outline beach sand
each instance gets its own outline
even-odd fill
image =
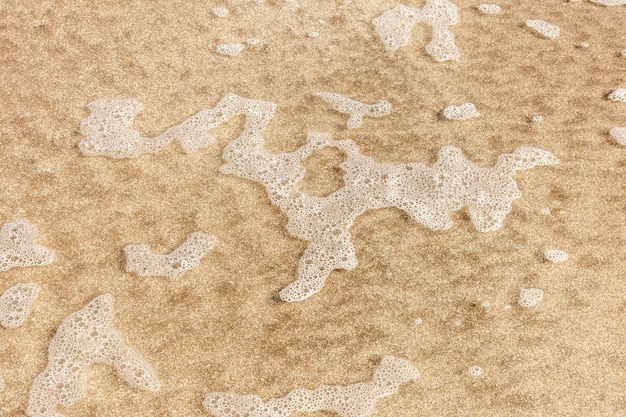
[[[483,15],[474,8],[479,2],[459,0],[460,23],[451,27],[462,55],[459,61],[437,63],[425,51],[432,27],[417,23],[409,45],[388,53],[375,32],[370,20],[399,3],[392,1],[183,1],[93,2],[5,0],[0,6],[0,223],[23,217],[37,225],[41,234],[35,242],[54,249],[58,259],[48,267],[15,268],[0,274],[0,292],[19,282],[35,282],[43,289],[26,324],[17,329],[0,329],[0,372],[8,386],[0,395],[0,416],[24,416],[32,379],[47,366],[47,348],[60,322],[98,295],[110,291],[116,298],[114,326],[153,364],[164,384],[158,395],[132,388],[110,368],[99,364],[90,370],[88,396],[71,408],[59,410],[67,417],[169,416],[208,417],[201,401],[212,390],[258,395],[265,400],[284,395],[294,388],[368,381],[384,354],[410,359],[423,377],[400,388],[399,394],[379,400],[375,416],[626,416],[626,181],[626,150],[607,134],[613,126],[626,126],[626,104],[605,99],[610,90],[626,86],[626,58],[618,55],[626,46],[626,7],[603,7],[584,1],[500,1],[501,14]],[[228,92],[277,103],[277,112],[263,135],[271,152],[289,152],[305,144],[307,131],[331,132],[334,139],[353,138],[363,153],[379,161],[434,163],[440,147],[453,144],[482,167],[494,166],[498,156],[521,146],[534,146],[554,153],[562,164],[518,172],[515,177],[522,194],[499,230],[485,234],[474,229],[465,209],[454,214],[455,227],[435,233],[396,208],[370,211],[358,218],[351,231],[359,263],[352,271],[334,271],[321,292],[302,302],[282,303],[276,294],[294,279],[306,242],[287,234],[287,216],[271,203],[263,186],[219,171],[222,150],[242,129],[243,117],[213,130],[217,144],[187,155],[176,142],[156,154],[121,160],[83,155],[78,149],[80,121],[89,114],[86,105],[97,98],[136,98],[147,106],[133,124],[144,136],[154,136],[204,108],[212,107]],[[160,253],[170,252],[196,230],[216,235],[220,241],[196,268],[177,281],[125,273],[124,245],[144,242]],[[393,104],[390,116],[366,119],[362,128],[346,131],[346,118],[313,94],[319,91],[336,92],[367,103],[385,99]],[[328,149],[309,158],[303,189],[316,195],[341,187],[341,153]],[[473,102],[482,116],[466,121],[444,121],[439,113],[446,105]],[[526,19],[542,19],[562,27],[559,39],[543,39],[523,25]],[[214,53],[219,43],[243,42],[250,37],[261,41],[232,58]],[[542,288],[545,298],[533,309],[515,305],[521,288]],[[568,251],[570,260],[555,265],[542,259],[546,246]],[[217,19],[210,9],[226,5],[230,15]],[[485,369],[480,378],[467,375],[472,364]],[[529,122],[536,113],[545,116],[542,123]],[[404,3],[422,8],[422,0]]]

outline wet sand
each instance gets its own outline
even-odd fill
[[[626,47],[626,7],[603,7],[584,1],[501,1],[502,14],[484,15],[473,8],[478,2],[458,1],[460,23],[451,27],[462,55],[460,62],[436,63],[424,50],[432,28],[417,23],[408,46],[387,53],[370,20],[398,4],[394,1],[316,1],[142,2],[124,6],[112,1],[78,5],[73,1],[7,1],[0,6],[0,174],[0,222],[26,217],[42,233],[36,242],[55,249],[58,261],[47,267],[14,269],[1,273],[0,292],[19,282],[35,282],[43,288],[26,325],[14,330],[0,329],[0,372],[8,386],[0,395],[0,416],[24,416],[31,382],[46,366],[48,345],[61,321],[99,294],[110,291],[117,298],[115,323],[130,344],[151,361],[165,385],[157,395],[131,388],[105,365],[91,369],[87,398],[62,413],[66,416],[208,416],[201,403],[207,393],[217,391],[257,394],[266,400],[297,388],[368,381],[384,354],[411,359],[423,376],[378,403],[376,416],[618,416],[626,414],[626,286],[626,150],[607,134],[613,126],[626,126],[626,104],[605,100],[610,90],[626,86],[626,59],[617,55]],[[396,209],[368,211],[351,228],[359,264],[353,271],[334,271],[321,292],[298,304],[277,301],[277,293],[293,280],[306,242],[287,234],[285,217],[258,183],[220,173],[222,148],[242,130],[242,118],[212,131],[219,141],[208,148],[186,155],[176,142],[157,154],[122,160],[83,156],[77,148],[80,121],[88,115],[87,103],[98,98],[138,98],[146,107],[133,126],[152,137],[203,108],[212,107],[228,92],[277,103],[277,112],[264,135],[269,151],[286,152],[303,145],[309,131],[328,131],[335,139],[352,138],[364,153],[380,161],[434,163],[440,147],[454,144],[480,166],[493,166],[500,154],[533,145],[556,154],[562,164],[519,172],[515,177],[522,194],[500,230],[484,234],[474,229],[465,210],[453,214],[454,228],[434,233]],[[124,245],[144,242],[162,254],[178,247],[194,230],[216,235],[220,241],[198,266],[176,282],[124,273]],[[384,98],[393,104],[390,116],[366,119],[362,128],[347,131],[346,119],[313,94],[329,90],[370,104]],[[331,150],[311,157],[303,190],[324,194],[341,186],[340,154]],[[439,115],[444,106],[472,101],[482,116],[466,121],[445,121]],[[539,18],[562,27],[559,39],[543,39],[525,27],[524,20]],[[521,287],[542,288],[546,297],[529,310],[515,305]],[[234,58],[214,53],[215,45],[260,38]],[[556,265],[543,260],[541,253],[546,246],[567,250],[570,260]],[[231,14],[217,19],[210,10],[225,5]],[[485,369],[480,378],[467,375],[472,364]],[[545,116],[541,124],[528,121],[535,113]],[[422,8],[423,1],[404,3]]]

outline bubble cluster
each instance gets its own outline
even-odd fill
[[[499,5],[493,4],[479,4],[477,7],[478,10],[484,14],[496,14],[501,12],[501,8]]]
[[[229,43],[227,44],[221,44],[216,47],[215,50],[218,54],[225,55],[233,57],[237,55],[245,49],[245,45],[238,43]]]
[[[226,17],[229,13],[229,9],[225,7],[216,7],[212,9],[213,14],[217,17],[221,18]]]
[[[459,20],[458,9],[453,3],[447,0],[427,0],[425,5],[422,9],[405,6],[401,4],[377,17],[372,20],[376,31],[387,50],[394,51],[403,46],[408,44],[412,28],[416,23],[423,22],[430,24],[433,29],[432,41],[426,46],[426,52],[439,62],[460,59],[460,53],[454,41],[454,34],[449,30],[449,26],[457,24]]]
[[[621,145],[625,145],[626,147],[626,127],[615,127],[610,130],[610,135]]]
[[[364,382],[343,386],[333,386],[323,385],[314,390],[298,389],[292,391],[283,397],[271,399],[265,403],[256,395],[241,395],[233,393],[222,393],[218,392],[207,395],[203,403],[204,408],[217,417],[287,417],[293,413],[310,412],[321,410],[334,412],[343,417],[366,417],[374,413],[376,404],[379,398],[389,396],[396,393],[400,386],[410,381],[418,379],[420,375],[417,369],[409,361],[392,356],[385,356],[375,372],[371,382]]]
[[[36,299],[41,289],[39,286],[33,283],[21,283],[13,286],[6,290],[0,298],[0,325],[6,328],[16,328],[22,325],[26,320],[32,309],[32,304]]]
[[[70,315],[59,327],[49,347],[48,362],[47,368],[36,377],[30,391],[30,396],[26,414],[31,417],[63,417],[57,410],[57,406],[69,407],[87,394],[87,370],[96,362],[114,367],[122,378],[133,387],[156,393],[162,385],[149,362],[138,352],[126,344],[120,331],[112,327],[114,297],[109,294],[103,294],[94,299],[82,309]]]
[[[476,365],[472,365],[468,370],[468,373],[469,375],[474,377],[478,377],[482,375],[484,371],[482,368]]]
[[[547,248],[545,249],[544,250],[544,258],[549,261],[555,263],[563,262],[567,260],[568,256],[567,252],[558,249],[552,248]]]
[[[159,152],[174,140],[178,140],[184,151],[189,153],[208,146],[216,139],[204,130],[207,121],[197,114],[190,117],[181,123],[168,129],[160,135],[154,138],[143,138],[138,131],[131,128],[133,122],[136,116],[144,107],[142,103],[135,99],[114,100],[110,99],[97,99],[86,106],[91,111],[90,115],[81,122],[80,129],[81,134],[85,136],[78,144],[79,148],[85,155],[92,156],[103,155],[115,158],[135,158],[145,154]]]
[[[391,104],[387,101],[381,100],[373,104],[366,104],[343,96],[335,93],[327,92],[320,92],[316,94],[327,103],[335,110],[342,113],[348,114],[349,118],[347,122],[347,129],[354,129],[363,126],[363,116],[376,117],[381,117],[389,114],[391,110]]]
[[[536,306],[543,298],[544,294],[543,290],[535,288],[525,288],[520,291],[520,295],[518,300],[518,304],[522,307],[528,308]]]
[[[559,37],[560,33],[560,28],[557,26],[540,19],[530,19],[525,22],[526,26],[532,29],[542,36],[550,39],[554,39]]]
[[[126,272],[134,272],[141,276],[160,276],[167,277],[173,280],[177,280],[186,272],[199,266],[200,260],[214,247],[217,242],[216,236],[206,234],[202,232],[195,232],[190,235],[185,242],[169,254],[166,255],[153,253],[148,244],[137,244],[127,245],[124,249],[127,262],[126,265]]]
[[[446,119],[451,120],[467,120],[467,119],[479,117],[480,115],[473,103],[466,102],[458,106],[454,105],[450,105],[443,109],[442,114]]]
[[[5,223],[0,230],[0,271],[4,271],[14,267],[19,267],[42,266],[51,264],[55,259],[55,253],[51,250],[43,246],[33,244],[32,241],[38,234],[36,226],[23,219],[17,220]]]
[[[607,97],[609,100],[621,102],[626,102],[626,88],[620,88],[613,90]]]
[[[589,0],[593,3],[594,3],[606,6],[615,6],[626,5],[626,0]]]

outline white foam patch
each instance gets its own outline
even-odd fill
[[[474,377],[478,377],[482,375],[484,371],[482,368],[476,365],[472,365],[468,370],[468,373],[469,375]]]
[[[558,249],[552,248],[547,248],[545,249],[544,250],[544,258],[549,261],[555,263],[563,262],[567,260],[568,256],[567,252]]]
[[[544,215],[550,215],[551,213],[551,209],[549,208],[542,208],[540,211],[541,214]]]
[[[39,286],[33,283],[21,283],[13,286],[6,290],[0,298],[0,325],[6,328],[16,328],[22,325],[26,320],[32,309],[32,306],[38,295],[41,289]]]
[[[543,20],[537,19],[530,19],[525,22],[527,27],[531,28],[539,34],[547,38],[552,39],[558,38],[560,34],[560,28],[557,26],[549,23]]]
[[[223,157],[227,163],[220,168],[223,173],[232,174],[261,183],[267,189],[270,200],[285,212],[289,219],[287,225],[288,231],[293,235],[309,242],[298,267],[298,279],[281,291],[279,296],[286,301],[302,300],[321,290],[329,274],[335,269],[353,269],[358,263],[349,230],[356,218],[368,210],[390,207],[397,207],[405,211],[416,221],[434,230],[443,230],[452,227],[451,213],[467,206],[474,226],[480,231],[487,232],[500,228],[506,216],[512,209],[512,201],[522,196],[512,176],[518,171],[538,166],[556,164],[559,160],[550,153],[533,147],[521,147],[510,154],[502,154],[494,168],[482,168],[466,159],[459,148],[447,146],[440,150],[438,160],[431,168],[419,163],[380,163],[360,153],[356,144],[351,140],[333,141],[328,133],[309,133],[306,144],[293,152],[277,154],[266,151],[262,132],[273,117],[276,107],[273,103],[243,98],[234,94],[227,94],[215,107],[202,110],[192,117],[192,128],[206,137],[209,131],[235,116],[245,115],[244,131],[224,148]],[[302,163],[313,152],[326,147],[338,148],[346,154],[347,160],[339,166],[346,172],[344,178],[345,186],[325,197],[308,195],[300,190],[299,184],[304,178],[306,170]],[[174,126],[165,133],[179,128]]]
[[[543,115],[533,115],[531,119],[532,122],[535,123],[540,123],[544,121],[544,119]]]
[[[364,382],[343,386],[335,386],[323,385],[314,390],[304,389],[297,389],[280,398],[273,398],[266,402],[254,395],[241,395],[233,393],[212,393],[207,396],[203,403],[204,408],[216,417],[287,417],[294,413],[311,412],[322,410],[334,412],[343,417],[367,417],[374,413],[379,398],[386,397],[396,393],[400,386],[410,381],[418,379],[420,375],[417,369],[409,361],[391,356],[385,356],[375,372],[371,382]]]
[[[608,95],[608,99],[613,101],[626,102],[626,88],[619,88],[615,90],[614,90]]]
[[[63,417],[57,410],[57,406],[70,407],[87,394],[87,371],[93,364],[100,363],[114,367],[122,378],[131,386],[156,393],[162,385],[150,363],[138,352],[124,342],[121,332],[112,326],[114,301],[114,297],[108,293],[97,297],[82,309],[70,315],[59,327],[49,347],[48,364],[45,370],[36,377],[31,388],[29,402],[26,414],[31,417]]]
[[[606,6],[615,6],[626,5],[626,0],[590,0],[590,2]]]
[[[477,9],[481,12],[485,14],[496,14],[501,12],[501,8],[499,5],[493,4],[478,4]]]
[[[411,30],[416,23],[423,22],[430,24],[433,30],[432,40],[426,47],[426,51],[438,62],[460,59],[460,53],[454,41],[454,34],[449,30],[449,26],[455,25],[459,20],[458,8],[448,0],[427,0],[425,5],[422,9],[399,5],[385,12],[372,20],[376,31],[387,50],[394,51],[409,43]]]
[[[467,102],[458,106],[454,105],[447,106],[442,112],[442,114],[446,119],[451,120],[465,120],[473,118],[479,117],[480,115],[476,108],[474,104]]]
[[[32,243],[33,239],[38,235],[37,227],[24,219],[17,220],[5,223],[0,230],[0,271],[5,271],[14,267],[19,267],[42,266],[51,264],[55,259],[55,253],[51,250],[43,246],[37,245]]]
[[[535,288],[528,288],[520,290],[520,296],[518,301],[518,305],[522,307],[528,308],[536,306],[543,298],[544,294],[543,290]]]
[[[225,7],[216,7],[212,9],[213,14],[217,17],[221,18],[226,17],[229,13],[229,9]]]
[[[158,276],[167,277],[174,280],[178,280],[184,273],[199,266],[201,259],[214,247],[217,242],[216,236],[206,234],[201,232],[194,232],[189,236],[185,242],[169,254],[154,254],[147,244],[137,244],[127,245],[124,249],[127,262],[126,267],[126,272],[134,272],[141,276]]]
[[[260,43],[260,39],[256,38],[250,38],[246,40],[246,43],[251,46],[256,45]]]
[[[612,137],[621,145],[622,145],[626,146],[626,127],[614,127],[609,132]]]
[[[349,115],[349,118],[347,122],[347,129],[354,129],[362,126],[364,116],[373,117],[382,117],[389,114],[392,106],[388,101],[381,100],[373,104],[366,104],[343,96],[335,93],[327,92],[320,92],[316,94],[323,99],[327,103],[336,111]]]
[[[134,99],[115,100],[109,99],[99,99],[87,104],[91,114],[81,122],[80,131],[85,137],[78,144],[79,148],[85,155],[92,156],[103,155],[115,158],[135,158],[144,154],[159,152],[174,140],[178,140],[184,151],[189,153],[213,144],[216,139],[204,130],[207,121],[197,114],[190,117],[181,123],[168,129],[160,135],[154,138],[143,138],[138,131],[131,128],[133,122],[136,116],[144,107],[142,103]]]
[[[215,50],[218,54],[225,55],[233,57],[237,55],[245,49],[245,45],[238,43],[229,43],[227,44],[221,44],[216,47]]]

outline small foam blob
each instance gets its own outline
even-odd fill
[[[22,325],[26,320],[32,309],[32,306],[38,295],[41,289],[37,284],[31,283],[21,283],[13,286],[6,290],[0,298],[0,325],[6,328],[16,328]]]
[[[55,259],[55,253],[51,250],[43,246],[37,245],[32,243],[33,239],[38,235],[37,227],[26,220],[22,219],[18,219],[4,224],[0,230],[0,271],[5,271],[14,267],[19,267],[42,266],[51,264]]]
[[[543,290],[535,288],[525,288],[520,291],[520,295],[519,297],[518,304],[522,307],[528,308],[536,306],[543,298],[544,294]]]
[[[323,385],[316,389],[312,390],[300,388],[292,391],[283,397],[270,399],[266,402],[254,395],[241,395],[233,393],[214,392],[207,395],[203,403],[204,408],[216,417],[287,417],[294,413],[311,412],[321,410],[334,412],[343,417],[367,417],[374,413],[379,398],[386,397],[396,393],[400,386],[420,377],[419,371],[409,361],[392,356],[385,356],[375,372],[371,381],[342,386]]]
[[[563,262],[567,260],[568,256],[567,252],[558,249],[552,248],[545,248],[543,254],[545,259],[551,262],[556,263]]]
[[[134,272],[141,276],[160,276],[167,277],[173,280],[177,280],[186,272],[199,266],[201,259],[216,245],[217,241],[215,236],[206,234],[202,232],[194,232],[189,236],[185,242],[169,254],[154,254],[147,244],[135,244],[127,245],[124,249],[127,262],[126,265],[126,272]]]
[[[490,307],[490,303],[489,301],[485,301],[481,303],[481,306],[485,308],[486,308]]]
[[[590,44],[587,42],[582,42],[580,45],[580,47],[585,48],[589,48]]]
[[[626,5],[626,0],[589,0],[593,3],[594,3],[606,6],[615,6]]]
[[[552,39],[558,38],[560,34],[560,28],[557,26],[540,19],[530,19],[525,22],[527,27],[531,28],[539,34],[547,38]]]
[[[479,4],[477,7],[478,10],[484,14],[496,14],[501,12],[501,8],[499,5],[493,4]]]
[[[414,324],[417,325],[421,325],[423,323],[423,319],[419,317],[415,319]]]
[[[544,118],[542,115],[538,114],[532,116],[531,121],[534,123],[539,123],[543,122]]]
[[[444,117],[449,120],[465,120],[473,118],[479,117],[480,115],[473,103],[466,102],[458,106],[454,105],[450,105],[443,109],[442,113]]]
[[[426,51],[438,62],[460,59],[460,53],[454,41],[454,34],[449,30],[449,26],[455,25],[459,20],[458,8],[451,2],[447,0],[428,0],[422,9],[405,6],[401,4],[377,17],[372,20],[376,31],[388,51],[395,51],[400,47],[408,44],[412,27],[419,22],[424,22],[432,25],[433,33],[431,42],[426,45]]]
[[[608,95],[608,99],[613,101],[626,102],[626,88],[619,88],[614,90]]]
[[[474,377],[478,377],[482,375],[484,371],[482,368],[476,365],[472,365],[474,366],[469,367],[468,372],[469,375]]]
[[[260,39],[256,38],[250,38],[246,40],[246,42],[247,44],[253,46],[251,45],[256,45],[260,43]]]
[[[308,37],[313,38],[318,37],[319,35],[319,33],[315,31],[313,31],[308,33]]]
[[[391,104],[387,101],[381,100],[373,104],[366,104],[343,96],[335,93],[325,92],[320,92],[316,94],[335,110],[342,113],[348,114],[349,118],[347,122],[347,129],[354,129],[362,126],[364,116],[373,117],[382,117],[389,114],[391,110]]]
[[[621,52],[622,57],[626,57],[626,49],[623,49]]]
[[[609,132],[612,137],[621,145],[622,145],[626,146],[626,127],[614,127]]]
[[[94,364],[99,363],[114,367],[122,378],[133,387],[156,393],[161,388],[161,383],[152,366],[141,354],[125,343],[121,332],[112,326],[114,311],[114,297],[110,294],[103,294],[94,299],[82,309],[69,315],[59,327],[49,347],[47,367],[35,379],[31,387],[29,401],[26,414],[31,417],[63,417],[57,410],[57,406],[70,407],[87,394],[87,371]]]
[[[233,57],[237,55],[245,49],[245,45],[238,43],[229,43],[227,44],[221,44],[216,47],[215,50],[218,54],[225,55]]]
[[[550,215],[551,213],[551,209],[549,208],[542,208],[540,211],[541,214],[544,215]]]
[[[229,13],[229,9],[225,7],[216,7],[212,9],[213,14],[217,17],[221,18],[226,17]]]

